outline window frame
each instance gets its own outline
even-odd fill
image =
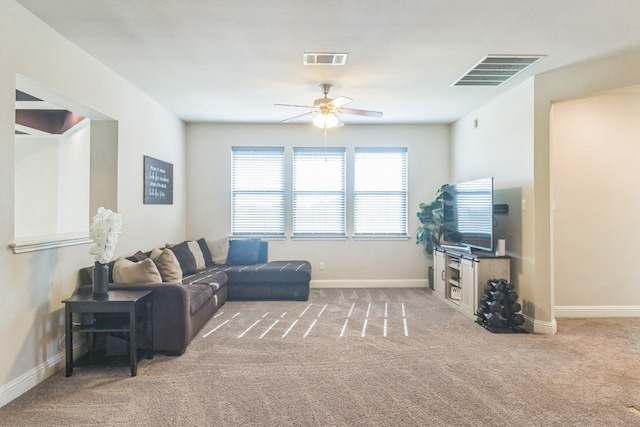
[[[284,147],[266,146],[231,146],[231,201],[230,205],[231,215],[231,237],[237,237],[284,238],[286,230],[286,175],[285,152]],[[254,168],[262,163],[265,168],[261,168],[257,176],[244,177],[252,183],[258,182],[262,183],[279,184],[279,188],[265,188],[257,190],[250,188],[237,188],[238,180],[242,178],[236,176],[239,158],[243,154],[247,155],[244,162],[254,162]],[[250,220],[254,215],[249,212],[243,212],[236,209],[239,195],[254,197],[259,201],[266,204],[261,207],[256,205],[256,209],[259,213],[255,214],[255,221]],[[269,204],[269,196],[279,198],[280,202],[272,211],[272,221],[265,223],[264,207]],[[243,223],[259,222],[266,226],[263,230],[255,229],[247,229]],[[264,173],[269,171],[269,163],[273,163],[276,169],[271,171],[275,175],[269,180],[264,180]],[[237,217],[240,213],[246,217],[241,220]],[[252,166],[244,163],[243,167]],[[248,185],[244,182],[243,186]]]
[[[408,233],[408,151],[406,147],[354,147],[353,178],[353,238],[357,240],[372,239],[406,239],[410,237]],[[368,185],[360,185],[359,179],[367,176],[360,173],[358,163],[365,162],[367,158],[361,158],[360,155],[367,156],[367,154],[379,155],[381,159],[386,156],[400,155],[402,164],[400,166],[402,175],[399,179],[399,188],[393,189],[360,189]],[[357,232],[361,225],[359,213],[359,201],[367,204],[378,198],[397,198],[400,197],[401,203],[395,205],[391,202],[386,209],[391,215],[395,209],[401,221],[394,223],[400,229],[396,231],[387,230],[383,231],[370,231],[375,224],[362,224],[363,229],[369,227],[369,231]],[[387,183],[393,181],[387,179]]]
[[[347,239],[347,170],[346,147],[292,147],[292,160],[291,179],[292,183],[291,196],[291,239]],[[326,161],[336,161],[330,166],[337,166],[339,175],[334,181],[338,183],[338,187],[329,189],[307,187],[299,188],[299,185],[305,184],[297,171],[299,161],[313,161],[320,158]],[[298,219],[298,213],[303,211],[296,207],[303,198],[312,199],[325,199],[325,205],[333,208],[330,213],[335,228],[324,231],[319,229],[307,228],[306,222],[310,222],[312,212]],[[338,203],[326,204],[332,199],[332,195],[335,203],[337,196]],[[322,182],[326,184],[330,181],[326,180]],[[301,231],[297,229],[303,227]]]

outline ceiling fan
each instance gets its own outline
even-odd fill
[[[382,117],[383,112],[346,108],[342,107],[353,100],[350,98],[341,96],[334,99],[327,96],[333,85],[326,83],[318,85],[324,96],[325,97],[314,100],[313,106],[309,106],[288,104],[273,104],[276,106],[284,106],[306,108],[311,109],[308,112],[288,118],[280,122],[285,122],[315,114],[313,120],[313,124],[317,127],[325,129],[343,126],[344,124],[337,114],[340,113],[357,115],[378,118]]]

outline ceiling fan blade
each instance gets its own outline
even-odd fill
[[[308,112],[298,115],[282,120],[279,122],[281,123],[297,119],[315,113],[315,111],[308,111]]]
[[[274,106],[279,106],[294,107],[307,108],[311,109],[316,107],[313,106],[296,105],[294,104],[274,104]]]
[[[381,112],[376,111],[364,110],[345,108],[339,108],[337,111],[340,113],[350,114],[370,117],[377,118],[378,118],[382,117],[383,113]]]
[[[334,99],[330,102],[327,105],[331,108],[338,108],[352,101],[352,99],[347,97],[341,96]]]

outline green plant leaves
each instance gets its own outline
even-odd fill
[[[436,197],[431,203],[420,203],[419,208],[420,209],[417,213],[417,217],[423,225],[416,230],[416,244],[423,243],[428,254],[432,254],[434,247],[438,245],[442,236],[443,230],[443,209],[442,204],[443,188],[446,184],[440,187],[436,192]]]

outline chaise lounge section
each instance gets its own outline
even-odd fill
[[[311,269],[309,262],[305,261],[265,261],[257,264],[247,265],[213,265],[191,276],[185,277],[185,282],[192,283],[199,283],[211,276],[217,278],[221,274],[227,274],[227,300],[232,301],[240,300],[247,301],[272,300],[291,300],[304,301],[308,300]]]

